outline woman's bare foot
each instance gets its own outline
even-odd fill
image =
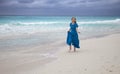
[[[74,52],[76,52],[76,48],[74,46]]]
[[[69,48],[69,52],[71,52],[71,45]]]

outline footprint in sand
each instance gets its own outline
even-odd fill
[[[84,71],[87,71],[87,68],[85,68]]]
[[[106,71],[110,72],[114,72],[113,71],[112,69],[106,69]],[[113,66],[112,64],[110,68],[114,68],[114,64]]]
[[[114,72],[113,71],[112,69],[116,66],[114,65],[110,65],[112,66],[105,66],[107,67],[103,66],[103,67],[106,71],[110,72]]]
[[[112,72],[114,71],[110,69],[106,69],[107,70],[105,71]]]
[[[111,70],[109,70],[109,72],[114,72]]]

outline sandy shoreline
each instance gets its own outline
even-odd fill
[[[120,74],[120,53],[119,55],[120,49],[120,34],[112,34],[114,35],[105,36],[105,37],[89,39],[85,40],[81,40],[81,49],[78,49],[77,52],[73,53],[74,52],[68,53],[68,48],[63,41],[59,42],[49,45],[45,46],[47,47],[55,50],[55,49],[59,50],[55,55],[54,53],[53,59],[56,59],[57,57],[57,60],[51,62],[50,61],[52,60],[47,60],[50,58],[43,59],[42,58],[39,54],[40,50],[38,49],[43,48],[38,46],[38,47],[33,48],[32,47],[30,51],[26,51],[12,52],[4,54],[1,54],[0,63],[0,73],[3,74]],[[43,62],[39,61],[42,60],[41,59],[45,61]],[[43,65],[41,65],[45,63],[47,63],[48,64]],[[49,61],[50,63],[48,63]],[[54,47],[55,46],[57,47]]]

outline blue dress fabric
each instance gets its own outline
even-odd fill
[[[66,43],[69,45],[73,44],[71,45],[75,46],[73,47],[80,48],[79,43],[78,34],[76,30],[76,29],[78,26],[78,24],[76,23],[72,24],[71,22],[70,24],[70,30],[67,34],[67,39]]]

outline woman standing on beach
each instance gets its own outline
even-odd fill
[[[72,48],[71,45],[75,46],[74,47],[74,53],[76,50],[76,48],[80,48],[79,43],[78,33],[80,33],[78,30],[78,24],[76,22],[76,18],[74,17],[71,18],[70,29],[68,31],[67,39],[67,43],[69,46],[69,50],[70,52]]]

